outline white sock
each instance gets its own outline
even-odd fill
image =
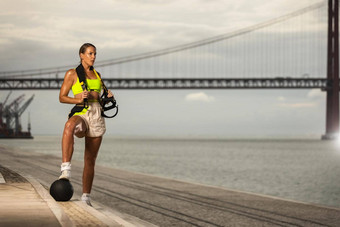
[[[86,200],[90,199],[90,193],[83,193],[81,198],[83,199],[81,200]]]
[[[92,206],[91,201],[90,194],[88,193],[83,193],[81,197],[81,201],[88,203],[87,204],[87,205]]]
[[[69,179],[71,176],[71,163],[69,162],[63,162],[61,165],[61,177],[60,175],[59,179],[64,178]]]

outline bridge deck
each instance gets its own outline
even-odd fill
[[[195,78],[142,78],[144,79],[131,78],[104,79],[104,82],[107,87],[111,89],[277,89],[281,88],[286,89],[305,89],[318,88],[326,90],[331,86],[331,82],[325,78],[285,78],[277,77],[275,78]],[[64,79],[58,78],[53,79],[51,78],[0,78],[0,90],[25,90],[32,89],[36,90],[55,89],[60,89]]]

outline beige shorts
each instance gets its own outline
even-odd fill
[[[93,103],[89,103],[89,107],[86,112],[86,113],[75,115],[82,118],[85,124],[85,129],[83,123],[81,122],[76,126],[75,130],[75,134],[78,138],[83,136],[77,136],[83,134],[85,130],[85,136],[90,137],[99,137],[103,135],[104,135],[105,131],[106,131],[105,120],[101,115],[101,107],[99,103],[97,102],[91,102]]]

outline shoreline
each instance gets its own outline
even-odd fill
[[[237,140],[235,141],[242,140],[265,140],[263,141],[270,140],[308,140],[306,141],[312,140],[321,141],[321,136],[312,134],[313,135],[303,135],[299,134],[295,135],[259,135],[261,136],[255,135],[230,135],[226,136],[206,135],[187,135],[183,136],[169,135],[127,135],[109,134],[105,134],[104,139],[114,138],[115,139],[130,139],[132,140],[136,139],[157,140],[208,140],[227,141],[232,140],[230,141]],[[60,134],[50,134],[46,135],[42,134],[34,134],[34,138],[37,137],[58,137],[62,138]],[[333,140],[324,140],[327,141],[335,141]],[[3,139],[6,140],[6,138]]]

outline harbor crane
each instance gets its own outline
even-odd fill
[[[7,96],[3,103],[0,103],[0,138],[33,138],[31,135],[30,131],[30,127],[28,127],[28,132],[24,132],[22,131],[22,127],[20,122],[20,118],[23,113],[34,99],[34,94],[23,104],[20,107],[20,103],[24,100],[25,94],[21,95],[9,104],[7,106],[6,104],[11,93],[11,91]],[[30,121],[28,124],[30,125]]]

